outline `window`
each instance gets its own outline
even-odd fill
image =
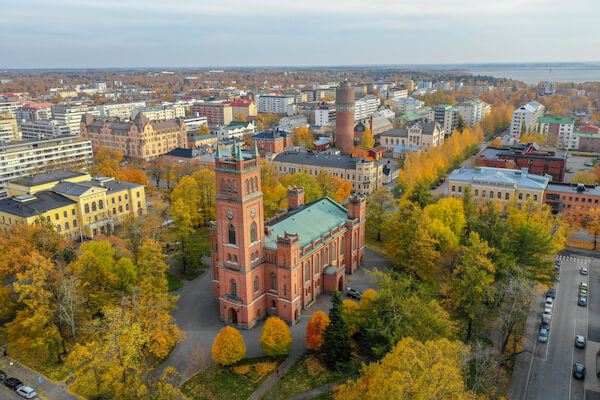
[[[534,201],[537,201],[538,199],[537,193],[536,195],[535,193],[533,197]]]
[[[237,181],[234,181],[233,184],[233,191],[234,193],[238,193],[238,186]]]
[[[68,214],[66,210],[62,212],[64,213],[63,214],[64,218],[66,218]]]
[[[479,194],[478,189],[475,189],[474,194],[476,196],[480,195]]]
[[[506,193],[505,194],[505,200],[509,200],[509,196],[510,197],[508,192]]]
[[[128,198],[128,194],[125,194],[124,197],[126,201]]]
[[[249,181],[247,180],[245,180],[245,190],[247,195],[250,191],[249,186]]]
[[[232,256],[234,257],[234,261],[233,261],[236,265],[238,263],[238,259],[237,255]]]
[[[276,307],[276,301],[274,300],[272,300],[272,308],[275,309]]]
[[[310,279],[310,263],[307,261],[305,264],[305,281],[309,281]]]
[[[112,200],[112,204],[115,204],[115,199],[113,196]]]
[[[85,204],[84,207],[84,211],[86,214],[90,212],[89,205],[90,204]]]
[[[287,287],[285,284],[283,290],[284,288],[284,296],[288,295],[287,294]]]
[[[229,243],[232,244],[236,245],[236,240],[235,227],[231,224],[230,223],[228,230],[228,235]]]
[[[231,282],[231,295],[237,297],[237,285],[235,281],[233,279]]]
[[[494,198],[494,192],[492,191],[490,191],[489,197],[490,199]]]
[[[458,186],[458,192],[461,193],[462,191],[462,186]]]
[[[254,222],[252,222],[250,228],[250,239],[251,243],[255,242],[256,240],[256,223]]]
[[[123,211],[123,207],[121,206],[119,206],[119,213],[122,213]]]
[[[139,198],[140,196],[140,191],[136,192],[136,197]]]
[[[482,190],[482,198],[485,198],[486,196],[486,191],[484,190]]]
[[[68,221],[66,222],[65,223],[65,230],[69,230],[70,229],[70,225]]]
[[[119,194],[118,199],[118,201],[121,202],[122,200],[122,198]]]
[[[226,186],[225,181],[223,178],[221,181],[221,190],[224,194],[226,191]]]
[[[272,273],[271,276],[271,289],[276,291],[277,289],[277,277],[275,273]]]
[[[75,211],[74,207],[71,211],[71,213],[74,217],[75,213]]]
[[[259,282],[258,277],[255,277],[254,282],[254,291],[255,293],[259,291]]]
[[[59,218],[59,214],[57,213],[55,213],[55,220],[57,220],[58,222]]]
[[[231,254],[227,254],[227,259],[230,263],[232,261]]]
[[[328,249],[326,248],[325,247],[324,252],[323,261],[325,265],[329,264]]]
[[[112,212],[114,213],[112,214],[116,214],[117,213],[116,208],[113,208]]]
[[[318,253],[315,257],[315,274],[317,274],[319,273],[320,265],[319,261],[319,257]]]
[[[103,200],[99,200],[98,205],[98,207],[101,211],[104,207]]]
[[[337,257],[336,258],[337,253],[336,248],[336,243],[333,243],[332,245],[332,249],[331,253],[332,257],[332,262],[334,262],[335,261]]]
[[[530,194],[528,192],[526,195],[526,199],[529,199],[530,198]]]
[[[229,179],[227,182],[227,192],[231,193],[232,191],[232,187],[231,182]]]
[[[502,198],[502,194],[499,190],[497,193],[497,198],[500,199]]]
[[[454,186],[456,185],[452,185],[451,190],[453,192],[455,192],[456,187]]]
[[[523,198],[523,197],[522,193],[519,193],[518,198],[520,200],[524,199]]]
[[[137,207],[140,208],[141,208],[141,203],[139,200],[137,203]]]

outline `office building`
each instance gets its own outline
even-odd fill
[[[13,118],[13,114],[7,113],[5,114],[0,114],[0,145],[7,142],[17,141],[21,139],[21,134],[18,127],[17,120]]]
[[[544,195],[544,202],[550,206],[554,214],[560,213],[568,217],[573,217],[580,218],[585,215],[592,208],[600,208],[600,186],[571,183],[560,183],[550,182],[547,186]]]
[[[396,113],[403,114],[407,114],[415,111],[424,107],[424,102],[413,98],[407,97],[409,98],[390,98],[383,103]]]
[[[458,124],[458,110],[452,106],[444,104],[440,104],[435,107],[434,112],[434,120],[439,123],[444,130],[445,137],[448,138],[452,135]]]
[[[336,121],[336,110],[334,106],[328,105],[320,105],[314,112],[315,125],[320,127],[321,126],[326,126],[335,125]]]
[[[255,134],[256,130],[254,123],[254,121],[242,122],[232,121],[229,125],[225,126],[219,126],[214,132],[217,136],[219,141],[230,139],[241,139],[253,136]]]
[[[383,146],[388,154],[393,154],[395,147],[399,145],[404,146],[410,146],[415,147],[421,150],[427,150],[434,147],[440,146],[444,141],[444,131],[436,121],[425,123],[415,123],[407,128],[399,129],[391,129],[383,132],[376,136],[376,141]]]
[[[294,98],[290,96],[268,95],[263,95],[258,98],[258,112],[262,114],[270,113],[277,114],[284,114],[288,113],[289,108],[294,102]]]
[[[232,107],[230,104],[222,103],[199,103],[192,106],[191,113],[192,111],[192,116],[199,117],[206,117],[208,125],[227,125],[233,121],[233,116]]]
[[[287,116],[280,118],[278,125],[280,129],[286,131],[290,131],[294,128],[299,127],[308,127],[309,125],[306,116],[302,115],[293,115],[291,116]]]
[[[139,112],[143,113],[145,117],[152,121],[167,120],[185,117],[185,106],[178,104],[168,105],[159,105],[152,107],[147,107],[139,109],[133,110],[131,114],[131,118],[134,119]]]
[[[243,115],[246,119],[256,117],[257,115],[257,108],[255,100],[241,99],[235,99],[237,100],[226,101],[225,104],[229,104],[232,108],[232,113],[234,118],[239,114]]]
[[[106,104],[98,105],[97,107],[100,114],[99,115],[103,117],[114,117],[119,118],[125,120],[132,118],[132,112],[137,109],[141,109],[146,107],[146,101],[138,101],[136,102],[123,103],[115,104]]]
[[[251,138],[253,145],[257,148],[260,155],[263,156],[266,154],[278,154],[283,152],[288,147],[294,145],[293,135],[289,132],[277,129],[260,132]]]
[[[354,122],[359,121],[370,117],[376,112],[379,107],[380,103],[380,99],[375,96],[371,95],[367,95],[361,99],[355,101],[354,112]]]
[[[540,118],[544,115],[545,107],[538,102],[532,101],[514,110],[512,114],[509,131],[510,135],[518,137],[524,132],[529,132],[535,129],[539,118]]]
[[[95,106],[79,105],[75,106],[65,105],[56,105],[52,107],[52,112],[53,118],[60,124],[68,125],[71,135],[81,135],[81,124],[83,115],[88,114],[92,116],[100,116],[100,112]]]
[[[29,120],[30,121],[24,120],[20,125],[22,140],[41,140],[47,138],[54,138],[58,137],[69,136],[71,131],[68,125],[58,123],[56,120],[35,120],[37,121]]]
[[[71,171],[57,171],[27,176],[7,184],[9,198],[0,200],[0,229],[6,232],[10,226],[23,223],[33,224],[41,218],[52,224],[56,230],[71,238],[93,237],[99,234],[111,234],[114,230],[114,226],[122,222],[130,215],[144,215],[146,209],[144,185],[115,180],[114,178],[100,177],[93,178],[89,174]]]
[[[54,171],[65,169],[87,172],[93,163],[92,143],[88,140],[83,140],[78,136],[69,136],[43,140],[32,140],[10,143],[0,146],[0,199],[7,196],[6,186],[7,182],[35,173]]]
[[[13,112],[19,124],[24,120],[27,121],[34,121],[52,119],[52,103],[26,103],[21,108],[17,109]]]

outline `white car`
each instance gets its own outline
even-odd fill
[[[553,307],[553,299],[551,297],[547,297],[545,301],[545,308],[549,308],[552,309]]]
[[[580,274],[582,275],[586,275],[588,274],[588,270],[587,267],[582,267],[580,270]]]
[[[28,386],[20,386],[16,391],[18,394],[25,398],[30,399],[36,396],[37,394],[34,389]]]
[[[550,322],[551,318],[552,315],[551,310],[546,309],[543,314],[542,317],[543,322]]]

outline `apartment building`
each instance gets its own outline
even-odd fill
[[[151,121],[141,112],[131,121],[123,121],[117,118],[94,118],[89,114],[85,114],[81,122],[81,131],[84,138],[91,140],[95,148],[105,147],[120,151],[124,156],[147,160],[168,152],[173,149],[179,147],[186,148],[188,142],[185,124],[182,119],[173,120]]]
[[[17,109],[13,112],[19,124],[24,120],[29,121],[46,120],[52,118],[52,103],[26,103],[21,108]]]
[[[391,129],[377,135],[376,140],[379,144],[385,148],[387,154],[392,154],[396,145],[417,147],[421,150],[426,150],[441,145],[444,141],[444,131],[440,124],[434,121],[426,123],[415,123],[404,129]]]
[[[397,178],[398,169],[395,165],[382,160],[378,161],[371,161],[349,156],[337,155],[309,152],[285,151],[273,157],[272,164],[280,174],[293,174],[299,172],[307,173],[316,177],[322,171],[326,171],[338,177],[351,183],[353,192],[359,194],[370,195],[387,183],[394,174]]]
[[[54,138],[58,137],[69,136],[71,131],[69,127],[65,124],[61,124],[55,120],[23,120],[20,125],[22,140],[41,140],[47,138]]]
[[[578,149],[578,138],[574,136],[574,119],[570,118],[556,117],[542,117],[537,120],[536,131],[546,134],[546,140],[549,145],[564,149]]]
[[[202,126],[207,126],[208,124],[207,118],[202,116],[203,117],[190,117],[184,118],[184,122],[186,126],[186,130],[188,134],[198,134]]]
[[[286,116],[281,118],[278,124],[279,128],[286,131],[290,131],[294,128],[299,127],[308,127],[309,125],[306,116],[298,114],[299,115]]]
[[[534,101],[526,104],[514,110],[511,117],[511,121],[509,131],[512,136],[519,137],[523,131],[528,132],[535,129],[538,119],[544,115],[545,107],[539,103]]]
[[[361,99],[355,100],[354,115],[354,122],[371,117],[378,109],[380,105],[380,99],[375,96],[371,95],[367,95]]]
[[[129,215],[143,215],[146,211],[146,206],[144,185],[120,181],[105,177],[92,177],[88,174],[71,171],[57,171],[28,176],[11,182],[6,186],[10,197],[0,200],[0,230],[7,231],[10,226],[22,223],[33,224],[40,218],[45,219],[53,225],[57,231],[71,238],[77,238],[84,236],[92,238],[99,234],[109,234],[114,231],[114,226],[120,223]]]
[[[13,115],[14,116],[16,116],[15,111],[22,107],[23,104],[19,102],[7,101],[3,102],[0,102],[0,114],[5,114],[9,113]]]
[[[459,115],[462,116],[463,120],[466,125],[473,126],[478,123],[482,120],[484,116],[491,112],[491,106],[477,98],[473,99],[462,102],[455,105]]]
[[[68,125],[71,135],[81,135],[81,123],[83,115],[88,114],[92,116],[100,116],[100,111],[95,106],[79,105],[75,106],[65,105],[56,105],[52,107],[52,112],[53,118],[61,124]]]
[[[0,147],[0,198],[7,197],[6,185],[10,181],[24,177],[33,173],[68,169],[76,171],[87,172],[93,163],[92,143],[88,140],[84,140],[79,136],[68,136],[42,140],[32,140],[10,143]]]
[[[458,110],[452,106],[444,104],[440,104],[435,107],[434,112],[434,120],[439,123],[444,130],[446,139],[452,135],[458,124]]]
[[[569,216],[582,217],[591,208],[600,208],[600,186],[594,185],[588,185],[572,183],[560,183],[550,182],[547,186],[544,197],[544,202],[550,206],[554,214],[560,213]]]
[[[253,136],[256,131],[254,121],[242,122],[232,121],[229,125],[225,126],[219,126],[217,130],[214,131],[220,141],[231,139],[241,139],[247,137]]]
[[[387,89],[380,92],[380,97],[386,100],[394,98],[403,99],[409,98],[408,97],[408,90],[400,88],[389,88],[391,89]]]
[[[430,122],[434,121],[435,114],[434,109],[428,106],[424,106],[412,112],[398,116],[396,119],[404,124],[423,123]]]
[[[240,114],[247,118],[257,117],[257,108],[255,100],[239,99],[235,99],[237,100],[226,101],[225,104],[229,104],[232,108],[232,113],[234,117],[239,114]]]
[[[198,117],[206,117],[208,125],[228,125],[233,119],[233,112],[231,104],[221,103],[200,103],[192,106],[192,115]]]
[[[166,120],[180,118],[185,118],[185,106],[178,104],[174,104],[172,105],[158,105],[154,107],[147,107],[139,109],[132,111],[131,116],[132,120],[140,112],[144,114],[145,117],[152,121]]]
[[[136,102],[123,103],[115,104],[104,104],[97,106],[100,116],[107,117],[114,117],[119,118],[124,120],[133,118],[131,114],[134,110],[144,108],[146,107],[146,101],[138,101]]]
[[[13,118],[13,115],[9,113],[0,114],[0,144],[13,141],[17,141],[21,139],[21,134],[18,127],[17,120]]]
[[[516,201],[521,202],[530,200],[541,204],[544,199],[544,192],[551,178],[550,176],[542,176],[530,174],[527,168],[517,169],[509,169],[485,167],[480,167],[471,169],[460,168],[453,171],[446,179],[448,183],[447,190],[447,196],[463,196],[465,188],[469,188],[475,200],[483,201],[494,200],[501,202]]]
[[[390,98],[383,103],[396,113],[403,114],[407,114],[416,111],[424,106],[424,102],[410,97],[405,98]]]
[[[326,105],[322,105],[314,110],[315,126],[335,126],[336,120],[336,109],[334,106]]]
[[[259,154],[263,156],[268,153],[275,154],[282,153],[288,146],[293,146],[293,135],[289,132],[284,131],[277,129],[278,130],[265,131],[258,133],[251,138],[253,144],[256,148]]]
[[[265,114],[270,112],[274,114],[283,114],[288,113],[289,108],[294,102],[294,98],[290,96],[270,95],[263,95],[258,98],[258,112]]]

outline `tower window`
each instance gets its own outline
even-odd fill
[[[305,264],[305,281],[311,280],[310,279],[310,263],[308,260]]]
[[[237,285],[235,281],[233,279],[231,282],[231,295],[233,296],[237,296]]]
[[[255,277],[254,282],[254,291],[255,293],[259,291],[259,282],[258,277]]]
[[[256,240],[256,223],[254,222],[252,222],[250,228],[250,239],[251,243],[255,242]]]
[[[271,289],[273,290],[277,290],[277,277],[275,273],[272,273],[271,276]]]
[[[236,238],[235,227],[231,224],[230,223],[228,231],[228,235],[229,243],[235,245],[236,243]]]

